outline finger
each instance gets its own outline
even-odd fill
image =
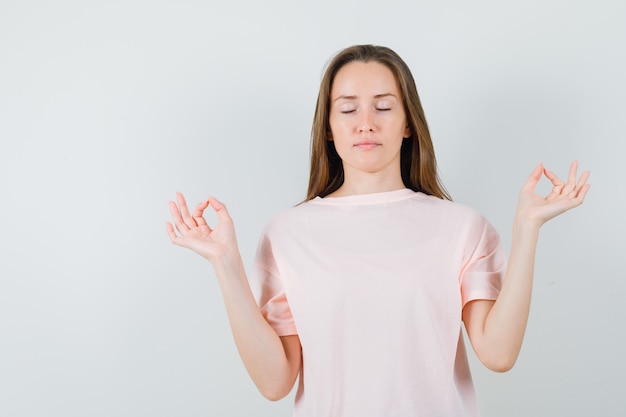
[[[203,216],[204,211],[209,205],[209,201],[205,200],[197,205],[194,210],[192,216],[196,223],[200,228],[205,229],[210,232],[211,230],[207,223],[205,218]]]
[[[566,200],[567,202],[567,210],[581,205],[584,201],[588,191],[591,186],[590,184],[584,184],[581,188],[580,186],[576,196],[571,196]]]
[[[540,180],[542,175],[543,167],[543,166],[540,162],[534,169],[531,173],[526,182],[523,188],[523,190],[531,192],[533,192],[537,184]]]
[[[209,197],[208,201],[213,208],[217,215],[219,223],[226,222],[232,222],[232,218],[231,218],[225,205],[214,197]]]
[[[565,184],[558,176],[548,169],[544,169],[545,176],[549,179],[553,186],[553,188],[549,195],[545,198],[554,198],[562,194]]]
[[[172,243],[177,244],[178,244],[178,240],[179,238],[176,233],[174,229],[174,226],[169,222],[165,222],[165,224],[166,232]]]
[[[185,199],[182,193],[178,192],[177,191],[176,196],[179,208],[182,218],[185,224],[190,228],[196,227],[197,225],[195,221],[192,217],[190,213]]]
[[[578,204],[579,205],[583,203],[589,189],[590,189],[591,185],[592,184],[584,184],[580,189],[580,190],[577,196],[576,197]]]
[[[189,227],[185,224],[183,220],[179,209],[175,202],[171,201],[169,203],[170,212],[172,216],[173,221],[176,228],[181,234],[189,230]]]
[[[578,166],[578,161],[573,161],[570,165],[570,167],[568,177],[567,185],[571,185],[573,187],[577,186],[576,185],[577,174]]]
[[[563,193],[565,194],[573,192],[576,192],[577,186],[576,182],[578,166],[578,161],[573,161],[570,165],[567,182],[563,189]]]
[[[579,188],[585,185],[590,175],[590,171],[584,171],[578,180],[577,185]]]
[[[549,179],[553,186],[557,187],[557,186],[561,187],[564,186],[564,182],[555,174],[551,171],[546,168],[545,167],[544,172],[545,176]]]
[[[202,217],[203,215],[204,210],[209,206],[209,201],[208,199],[204,201],[197,204],[195,208],[192,216],[195,218],[196,217]]]

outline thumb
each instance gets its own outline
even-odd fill
[[[215,212],[217,216],[220,223],[225,222],[232,222],[232,218],[231,218],[225,205],[214,197],[209,197],[208,202]]]
[[[533,192],[537,184],[540,180],[542,176],[544,168],[542,163],[539,163],[534,169],[531,173],[522,189],[528,192]]]

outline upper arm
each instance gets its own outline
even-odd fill
[[[279,338],[283,348],[286,360],[286,367],[281,366],[279,371],[275,366],[271,369],[276,372],[270,376],[269,379],[265,378],[265,383],[260,384],[258,380],[255,380],[255,383],[264,397],[272,401],[276,401],[281,399],[288,395],[292,390],[298,375],[300,371],[302,362],[301,347],[298,335],[290,335],[286,336],[280,336]]]
[[[465,305],[462,312],[462,318],[471,344],[479,359],[484,362],[484,359],[481,357],[485,348],[484,345],[484,330],[487,317],[495,302],[494,300],[482,300],[472,300]]]
[[[281,336],[280,339],[283,345],[289,368],[289,385],[287,393],[285,395],[292,389],[302,365],[302,352],[300,340],[298,335],[289,335],[287,336]]]
[[[504,372],[510,370],[513,366],[519,353],[520,344],[515,343],[511,343],[511,337],[506,333],[494,332],[492,323],[489,323],[489,331],[488,331],[487,321],[495,302],[494,300],[474,300],[467,303],[464,308],[462,315],[470,342],[474,351],[481,362],[489,369],[498,372]],[[506,322],[507,329],[515,324]]]

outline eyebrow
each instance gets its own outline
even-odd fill
[[[355,95],[341,95],[333,100],[333,102],[335,102],[342,99],[347,100],[353,100],[359,97]],[[383,93],[373,96],[377,99],[390,96],[396,98],[397,100],[397,98],[394,94],[390,93]]]

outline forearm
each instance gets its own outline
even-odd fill
[[[500,294],[485,318],[479,349],[483,360],[492,370],[505,371],[513,366],[520,352],[528,319],[531,300],[535,258],[537,244],[539,233],[539,226],[528,220],[516,218],[513,229],[511,250],[507,269]]]
[[[281,398],[291,390],[296,379],[299,367],[299,358],[290,358],[280,338],[262,315],[249,285],[240,256],[238,253],[214,263],[214,268],[221,288],[226,309],[234,338],[239,352],[245,366],[252,379],[262,394],[266,397],[273,400]]]
[[[191,249],[211,262],[215,270],[222,292],[233,335],[241,357],[251,377],[263,395],[270,399],[279,399],[288,393],[293,386],[301,365],[301,348],[297,335],[280,338],[263,317],[257,305],[247,280],[242,261],[237,246],[234,225],[225,205],[212,196],[198,204],[192,214],[189,210],[185,198],[181,193],[176,193],[176,202],[170,201],[169,206],[175,227],[167,221],[165,228],[172,243]],[[218,216],[218,224],[213,227],[209,226],[203,214],[210,205]]]
[[[480,300],[472,301],[463,308],[463,317],[471,343],[481,361],[491,369],[501,371],[509,370],[515,362],[521,348],[529,313],[537,242],[541,225],[553,218],[583,203],[590,186],[586,182],[589,176],[589,171],[584,171],[577,182],[576,177],[578,164],[575,160],[570,166],[567,182],[563,182],[556,175],[539,164],[532,172],[520,193],[513,230],[511,251],[509,257],[509,263],[501,291],[496,301]],[[534,189],[544,173],[553,185],[552,191],[545,198],[535,194]]]

